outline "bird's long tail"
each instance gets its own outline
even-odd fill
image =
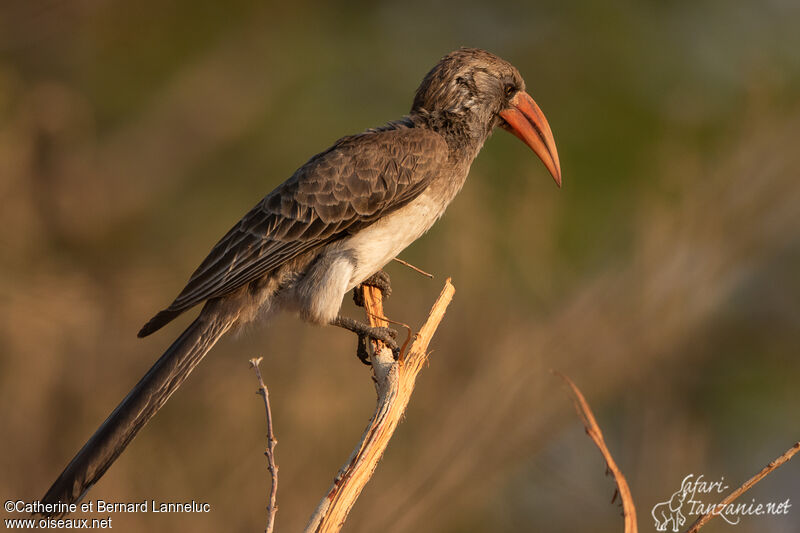
[[[43,504],[76,503],[98,481],[144,425],[151,419],[223,334],[231,327],[236,319],[212,312],[207,306],[200,315],[165,352],[108,417],[67,466],[42,499]],[[64,512],[56,512],[52,515],[60,515]]]

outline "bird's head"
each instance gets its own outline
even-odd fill
[[[525,83],[517,69],[506,61],[481,49],[462,48],[447,55],[426,75],[416,93],[411,113],[446,117],[446,123],[474,138],[481,144],[495,127],[499,126],[514,134],[529,146],[543,162],[560,188],[561,174],[559,159],[551,130],[543,112],[525,90]]]

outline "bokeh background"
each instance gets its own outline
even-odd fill
[[[216,240],[246,211],[308,158],[338,138],[404,115],[419,81],[442,55],[462,45],[487,48],[517,65],[550,120],[561,156],[565,187],[559,191],[531,151],[502,131],[487,142],[461,195],[434,229],[400,256],[437,275],[432,282],[395,263],[388,267],[395,290],[386,311],[397,320],[419,325],[447,275],[453,277],[457,295],[436,337],[405,420],[344,529],[351,532],[622,531],[620,508],[610,501],[615,488],[552,368],[568,374],[585,391],[637,501],[641,531],[654,531],[649,509],[670,497],[688,473],[737,485],[800,438],[800,4],[793,0],[677,2],[367,2],[338,5],[304,3],[5,0],[0,8],[0,488],[3,499],[38,499],[82,443],[188,322],[192,312],[149,339],[135,339],[139,326],[173,298]],[[355,339],[338,329],[309,327],[290,316],[222,341],[88,496],[109,501],[207,501],[213,512],[199,515],[113,515],[116,531],[256,531],[263,527],[268,478],[263,459],[264,419],[248,358],[260,355],[273,402],[280,471],[278,531],[299,531],[354,445],[374,407],[374,393],[367,369],[354,357]],[[737,527],[715,520],[705,531],[797,532],[800,525],[800,461],[776,471],[744,499],[796,502],[787,516],[746,518]]]

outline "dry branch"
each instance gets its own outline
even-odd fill
[[[400,360],[395,361],[392,352],[378,341],[374,341],[371,357],[372,369],[377,395],[376,409],[358,444],[347,461],[338,473],[331,487],[313,514],[305,530],[306,533],[317,532],[333,533],[340,530],[360,493],[373,474],[409,402],[417,375],[426,361],[428,345],[446,311],[455,291],[448,277],[442,291],[432,308],[425,323],[417,334],[408,352]],[[366,312],[372,326],[386,326],[387,322],[383,318],[382,298],[379,289],[367,286],[363,289]]]
[[[630,489],[624,476],[616,464],[605,443],[603,435],[589,406],[579,388],[566,376],[558,372],[554,372],[570,387],[576,409],[584,424],[586,431],[601,452],[606,462],[608,470],[613,474],[623,506],[625,533],[637,533],[636,510]]]
[[[708,512],[699,517],[690,527],[686,533],[695,533],[709,521],[722,512],[731,503],[774,470],[790,460],[793,455],[800,451],[800,442],[797,442],[783,454],[771,462],[757,474],[745,482],[745,483],[716,505]]]
[[[274,436],[271,410],[269,400],[269,393],[261,375],[259,367],[262,357],[250,359],[250,365],[254,369],[259,385],[259,389],[256,393],[262,396],[265,405],[267,432],[267,447],[264,453],[267,458],[268,468],[271,478],[271,483],[267,508],[267,521],[265,529],[265,533],[272,533],[274,526],[275,516],[277,512],[276,500],[278,483],[278,468],[275,462],[274,451],[277,441]]]

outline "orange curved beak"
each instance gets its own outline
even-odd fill
[[[503,126],[530,147],[542,161],[553,177],[559,188],[561,187],[561,170],[557,151],[551,129],[542,111],[532,98],[525,91],[519,91],[510,101],[511,107],[498,114],[507,122]]]

